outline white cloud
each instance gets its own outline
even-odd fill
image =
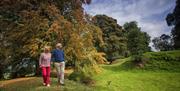
[[[85,6],[85,10],[90,14],[92,15],[101,14],[105,14],[114,18],[117,19],[118,23],[121,25],[122,25],[126,22],[132,21],[136,21],[139,23],[139,27],[141,27],[143,32],[144,31],[151,35],[149,36],[155,37],[160,35],[165,32],[167,32],[168,27],[166,24],[165,19],[160,21],[157,20],[150,16],[161,14],[162,14],[166,11],[174,8],[175,0],[93,0],[92,4]],[[152,20],[150,21],[145,21],[147,20]],[[156,22],[151,22],[154,21]]]
[[[145,23],[139,23],[139,26],[141,26],[142,30],[146,32],[152,37],[156,37],[161,35],[162,34],[170,34],[170,30],[169,26],[168,28],[165,22],[147,22]],[[169,30],[169,31],[165,31],[168,30]]]
[[[114,18],[117,19],[118,23],[118,24],[123,25],[125,22],[136,21],[138,22],[139,27],[141,27],[141,30],[147,32],[152,38],[155,37],[159,36],[162,34],[170,34],[170,27],[168,27],[165,20],[165,16],[166,16],[168,12],[172,12],[173,8],[174,10],[175,2],[177,0],[91,0],[93,1],[92,4],[88,5],[89,6],[84,6],[86,12],[92,15],[100,14],[104,14]]]

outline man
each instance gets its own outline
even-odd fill
[[[62,49],[62,44],[61,43],[57,43],[56,46],[56,50],[55,48],[52,52],[52,57],[54,64],[55,67],[57,72],[58,83],[61,83],[59,84],[64,86],[64,74],[65,64],[64,57],[64,53]]]

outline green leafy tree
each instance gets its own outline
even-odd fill
[[[156,49],[162,51],[168,51],[173,49],[173,45],[172,40],[170,36],[165,34],[163,34],[159,37],[156,37],[152,40],[153,44],[153,45],[155,48]]]
[[[127,40],[128,38],[127,45],[128,49],[132,55],[136,55],[141,54],[145,52],[150,51],[149,43],[150,41],[150,36],[145,32],[140,31],[140,29],[137,25],[137,22],[133,21],[132,22],[126,23],[124,24],[124,28],[126,32],[125,35],[126,33]]]
[[[105,15],[97,15],[93,17],[93,23],[101,28],[101,29],[103,33],[104,46],[102,47],[97,46],[98,50],[106,53],[107,59],[108,59],[112,60],[117,58],[122,57],[125,55],[125,51],[127,50],[127,43],[126,45],[127,40],[125,36],[124,35],[123,31],[124,31],[120,25],[118,23],[117,25],[117,20],[112,18]]]
[[[169,13],[166,18],[166,19],[168,26],[172,26],[173,25],[174,26],[171,32],[173,37],[174,44],[174,48],[176,49],[180,49],[180,0],[176,0],[176,6],[173,12],[174,13]]]

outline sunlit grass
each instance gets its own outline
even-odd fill
[[[131,67],[129,63],[129,58],[126,59],[121,60],[117,60],[120,62],[119,63],[111,65],[112,66],[103,66],[104,70],[101,74],[97,75],[94,79],[96,79],[96,91],[180,91],[180,73],[176,72],[160,71],[162,70],[153,71],[149,71],[136,69],[132,69],[132,65]]]
[[[126,71],[116,72],[109,70],[105,70],[103,73],[95,77],[96,81],[97,79],[96,86],[96,90],[99,91],[176,91],[180,90],[180,73],[176,73],[160,72],[151,72],[139,71],[141,72],[135,71]]]

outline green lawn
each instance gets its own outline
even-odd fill
[[[159,71],[153,72],[155,71],[149,71],[134,69],[130,69],[132,68],[131,65],[128,65],[128,59],[124,59],[122,60],[118,60],[116,64],[108,65],[102,65],[104,71],[93,78],[97,81],[96,82],[95,86],[93,86],[89,87],[79,83],[73,81],[67,80],[66,81],[66,86],[62,87],[58,87],[57,84],[56,79],[54,78],[51,79],[52,81],[51,87],[46,87],[42,86],[42,80],[40,77],[36,77],[33,79],[25,81],[21,81],[13,83],[8,84],[1,87],[0,91],[180,91],[180,73],[176,72]]]
[[[120,61],[116,64],[111,65],[107,66],[108,65],[103,65],[104,71],[100,74],[95,77],[96,81],[96,91],[180,91],[180,73],[176,72],[159,71],[153,72],[155,71],[148,71],[144,70],[132,69],[132,66],[125,60],[128,60],[129,59],[126,59],[122,60],[117,60]]]
[[[97,80],[96,86],[96,90],[99,91],[180,91],[180,73],[176,73],[160,72],[140,72],[136,71],[132,72],[133,71],[127,71],[115,72],[110,70],[106,70],[106,71],[99,75],[94,78]]]

